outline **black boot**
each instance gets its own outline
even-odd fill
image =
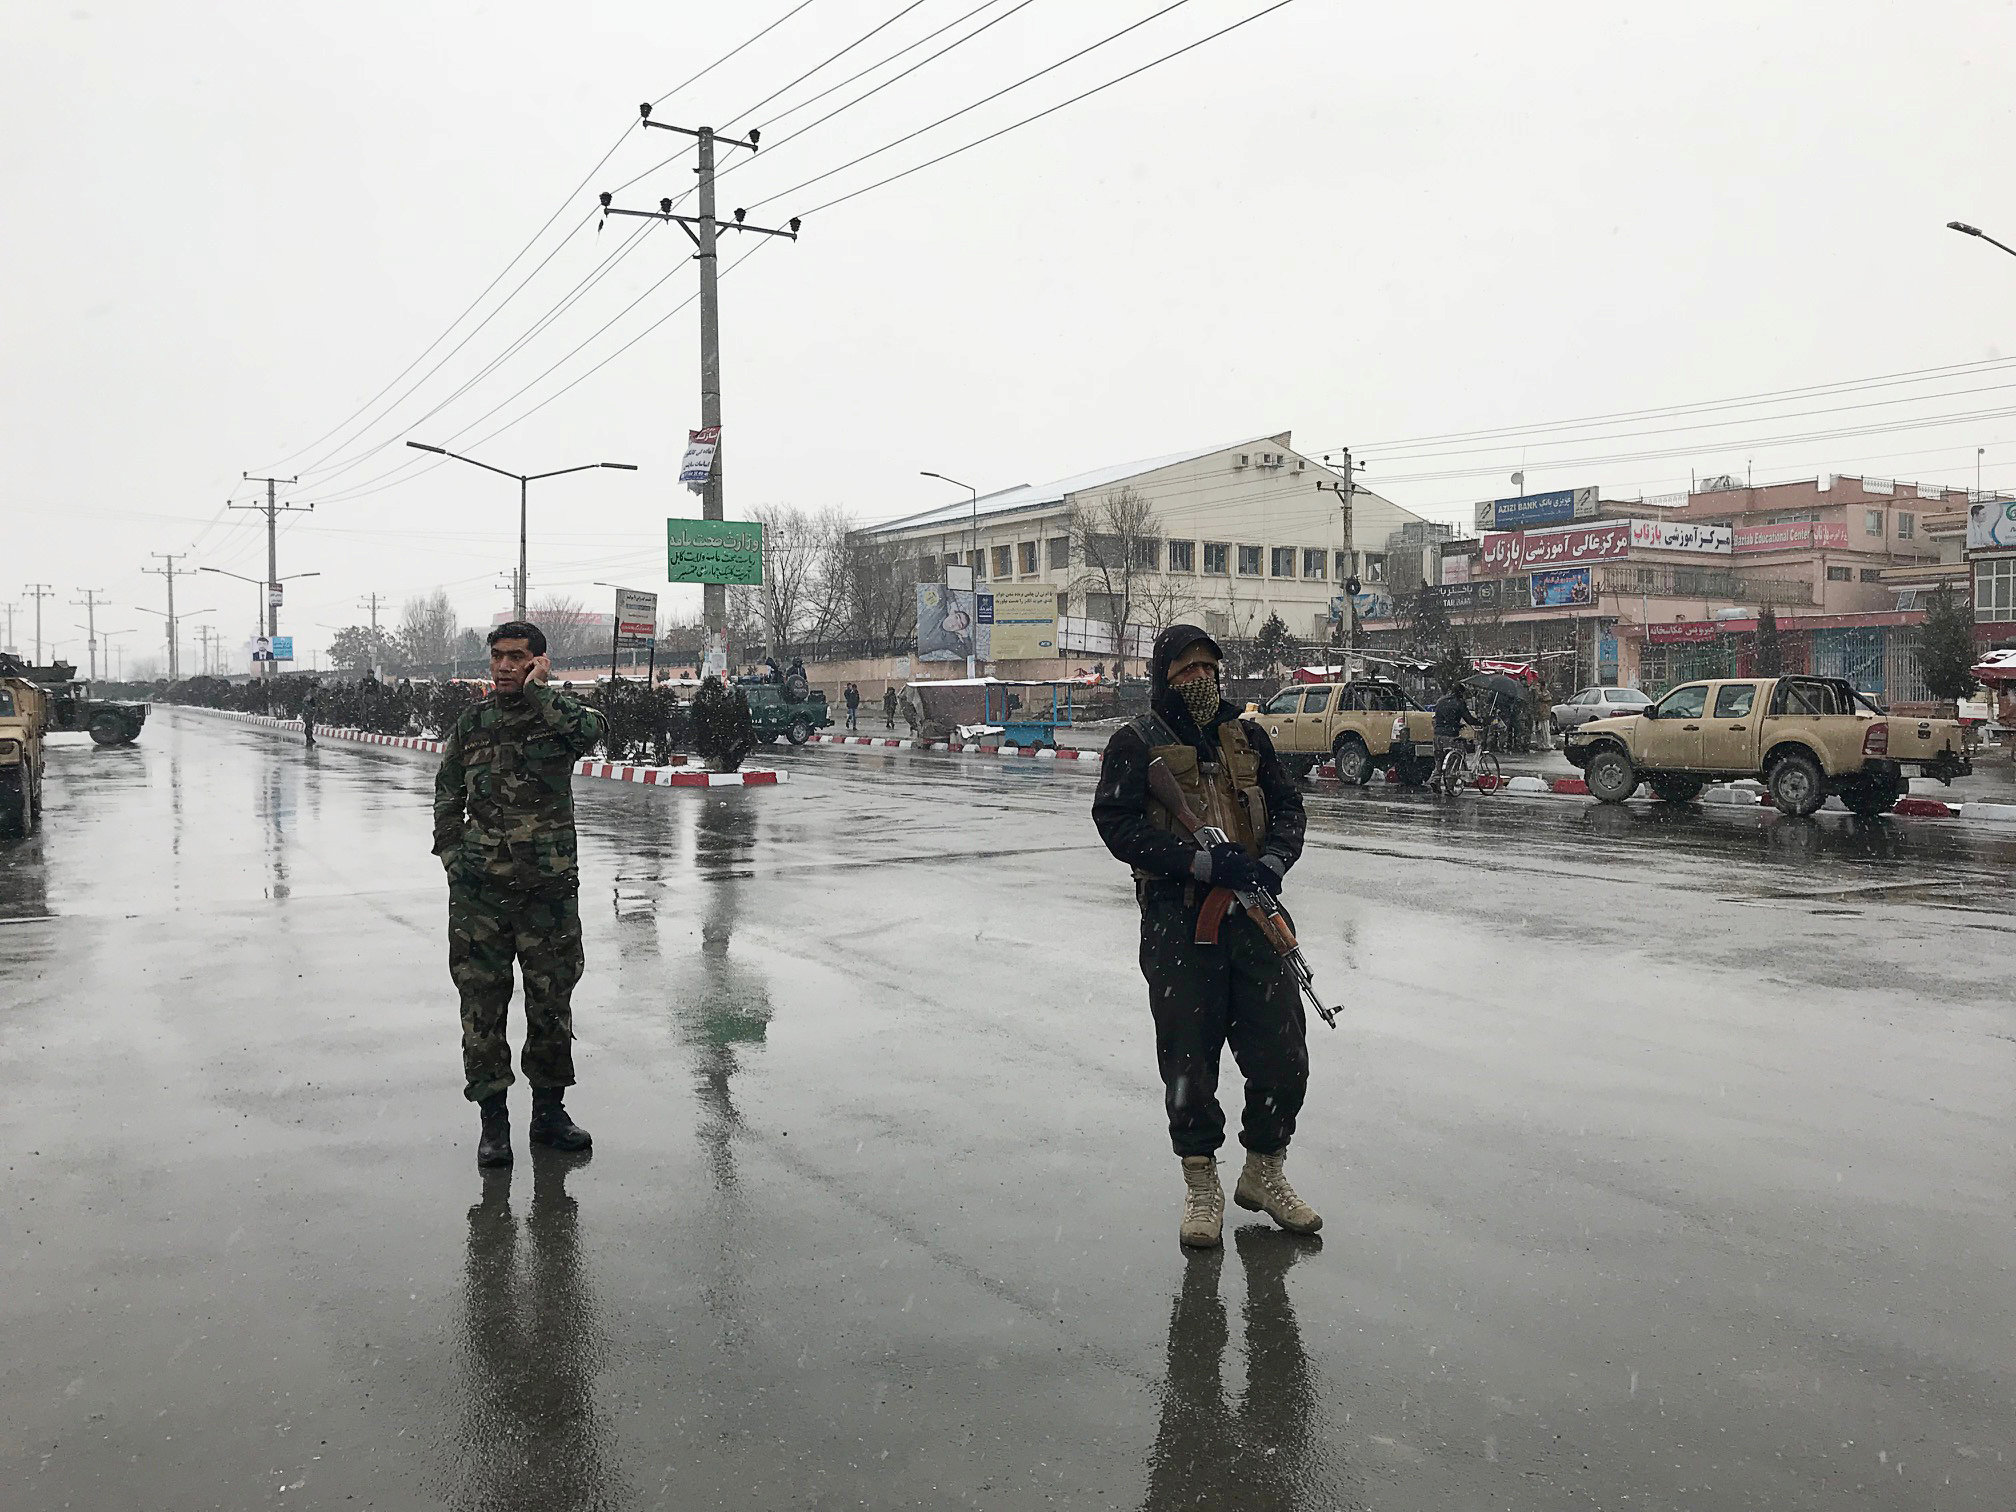
[[[512,1165],[513,1160],[506,1095],[502,1090],[481,1100],[478,1105],[481,1116],[481,1127],[477,1155],[479,1167],[499,1167]]]
[[[593,1144],[589,1133],[574,1123],[564,1107],[564,1087],[533,1089],[533,1111],[529,1132],[530,1142],[546,1145],[558,1151],[570,1153],[589,1150]]]

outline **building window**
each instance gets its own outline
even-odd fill
[[[985,579],[986,575],[985,552],[984,548],[968,552],[968,562],[974,573],[976,581]]]
[[[1975,564],[1975,619],[1982,622],[2016,622],[2016,557],[1979,560]]]
[[[992,572],[995,579],[1006,579],[1011,577],[1013,572],[1013,548],[1009,544],[993,547],[993,557]]]
[[[1172,573],[1191,573],[1195,571],[1195,543],[1191,541],[1170,541],[1168,545],[1168,571]]]
[[[1334,554],[1335,576],[1337,582],[1341,584],[1347,581],[1352,575],[1350,553],[1343,551],[1339,551]]]
[[[1847,582],[1852,580],[1852,571],[1849,567],[1841,566],[1829,566],[1826,570],[1827,582]]]
[[[1912,513],[1900,511],[1896,514],[1897,528],[1897,538],[1902,539],[1911,539],[1915,533],[1915,517]]]
[[[1386,560],[1383,554],[1367,553],[1364,559],[1365,563],[1364,582],[1382,584],[1386,581]]]
[[[962,558],[957,552],[953,553],[945,553],[942,559],[944,565],[948,567],[961,564]]]
[[[1019,570],[1021,575],[1035,575],[1039,570],[1039,560],[1038,543],[1031,541],[1020,543],[1017,549],[1019,558]]]
[[[1095,622],[1109,625],[1115,623],[1119,614],[1120,599],[1117,595],[1095,592],[1086,594],[1086,617]]]
[[[1865,534],[1880,537],[1884,534],[1884,512],[1879,509],[1865,510]]]
[[[1065,569],[1069,567],[1070,542],[1068,537],[1049,538],[1047,545],[1047,566],[1051,569]]]
[[[1873,569],[1865,568],[1860,570],[1860,581],[1865,584],[1880,584],[1883,580],[1883,569]]]
[[[1319,549],[1303,549],[1302,554],[1302,576],[1306,579],[1321,580],[1326,577],[1326,551]]]
[[[1061,617],[1069,616],[1070,600],[1068,592],[1059,592],[1057,596],[1057,614]]]
[[[1636,569],[1637,588],[1640,593],[1648,593],[1657,587],[1657,569],[1650,567],[1641,566]]]
[[[1277,578],[1292,578],[1295,574],[1295,549],[1291,547],[1274,547],[1270,554],[1270,576]]]
[[[1230,548],[1228,544],[1207,542],[1203,543],[1203,571],[1205,575],[1229,576],[1230,571],[1229,560]]]
[[[1255,545],[1242,545],[1238,546],[1237,562],[1239,575],[1259,577],[1262,571],[1262,547]]]
[[[934,556],[926,556],[919,559],[916,564],[915,581],[922,583],[930,583],[939,581],[939,564]]]
[[[1162,542],[1157,538],[1136,538],[1130,542],[1131,565],[1134,570],[1154,572],[1160,570]]]
[[[1206,611],[1204,617],[1205,623],[1204,627],[1209,635],[1222,640],[1228,636],[1230,626],[1229,615],[1222,611]],[[1206,550],[1208,559],[1210,548],[1207,544]]]

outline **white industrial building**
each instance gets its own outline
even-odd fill
[[[1385,583],[1387,538],[1423,520],[1359,484],[1352,501],[1352,542],[1345,537],[1340,473],[1293,449],[1291,432],[1105,467],[1038,485],[1018,485],[868,528],[864,534],[914,550],[918,580],[937,581],[946,565],[971,563],[981,584],[1053,584],[1061,616],[1108,626],[1114,612],[1071,555],[1068,520],[1074,507],[1096,508],[1108,494],[1129,487],[1151,505],[1160,540],[1143,546],[1152,605],[1129,616],[1145,628],[1186,618],[1221,636],[1250,637],[1275,613],[1295,636],[1323,641],[1329,634],[1332,602],[1345,579],[1356,575],[1369,591]]]

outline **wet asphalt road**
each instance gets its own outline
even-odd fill
[[[333,743],[310,755],[272,734],[189,712],[158,711],[137,748],[56,747],[44,834],[0,850],[0,1503],[9,1508],[1208,1508],[2007,1509],[2016,1498],[2011,844],[1942,825],[1640,809],[1316,789],[1310,852],[1288,889],[1322,982],[1351,1005],[1340,1031],[1312,1030],[1314,1084],[1289,1170],[1329,1221],[1320,1242],[1295,1241],[1234,1208],[1223,1255],[1187,1258],[1174,1241],[1180,1181],[1163,1135],[1128,884],[1088,825],[1089,776],[1036,763],[830,750],[783,753],[791,785],[711,794],[579,782],[589,974],[576,998],[581,1084],[569,1105],[598,1138],[591,1161],[526,1154],[506,1176],[479,1177],[443,954],[444,890],[428,845],[431,759]]]

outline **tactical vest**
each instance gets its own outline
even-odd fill
[[[1259,782],[1260,759],[1247,737],[1242,721],[1236,717],[1215,727],[1220,760],[1202,760],[1196,747],[1180,740],[1160,717],[1152,713],[1134,719],[1133,727],[1148,747],[1150,761],[1160,758],[1167,764],[1184,792],[1191,811],[1205,823],[1221,829],[1250,855],[1258,858],[1268,834],[1267,806]],[[1151,796],[1146,809],[1149,818],[1158,828],[1180,830],[1173,814]],[[1135,867],[1136,878],[1159,880],[1158,874]]]

